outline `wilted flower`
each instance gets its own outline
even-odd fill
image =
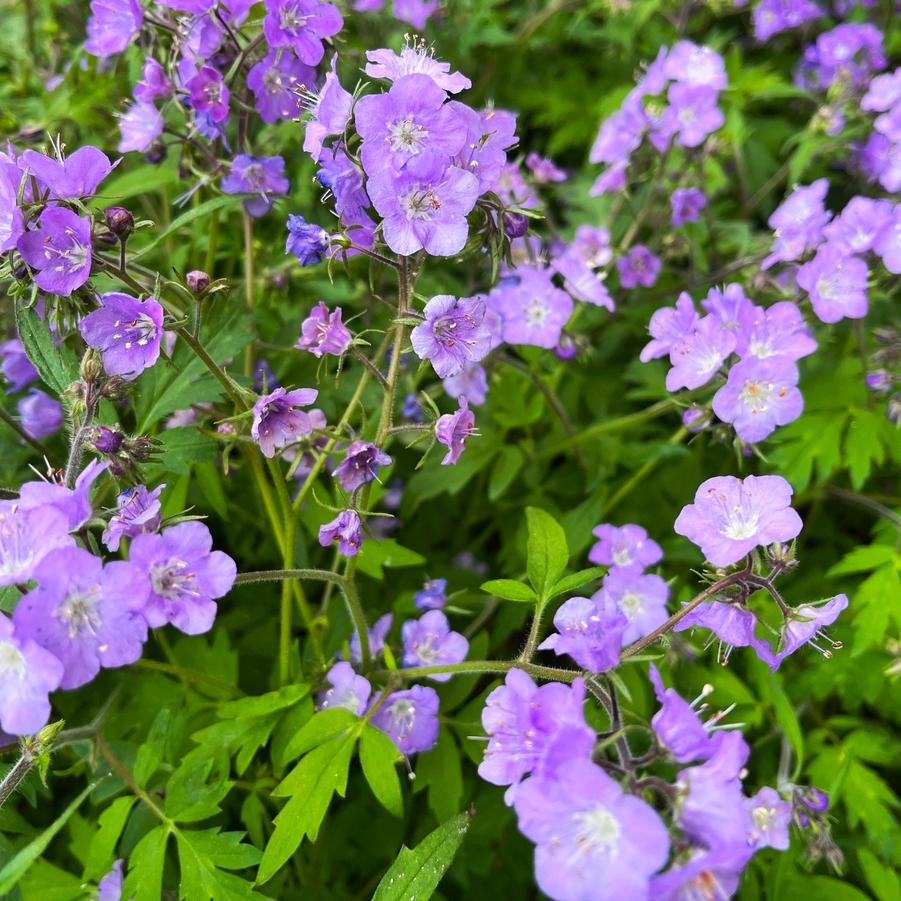
[[[318,389],[298,389],[288,392],[281,386],[271,392],[258,398],[253,407],[253,422],[250,434],[266,457],[274,457],[276,450],[310,434],[313,427],[308,413],[297,408],[314,403],[318,395]]]
[[[349,509],[343,511],[332,521],[320,527],[319,532],[319,542],[321,546],[328,547],[337,539],[340,553],[348,557],[357,554],[362,544],[362,524],[358,513],[354,510]]]
[[[458,399],[459,407],[454,413],[442,415],[437,421],[435,427],[435,434],[437,441],[449,448],[448,452],[441,461],[442,465],[456,464],[465,447],[466,441],[475,429],[475,416],[469,409],[467,399],[462,396]]]

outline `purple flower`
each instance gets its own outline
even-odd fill
[[[865,253],[873,248],[883,228],[892,220],[893,206],[889,200],[877,200],[857,195],[849,201],[842,211],[823,231],[828,242],[827,246],[836,247],[848,255]]]
[[[810,0],[761,0],[753,11],[753,22],[755,38],[762,43],[776,34],[799,26],[805,22],[822,18],[825,14],[821,8]]]
[[[687,859],[681,860],[670,869],[651,880],[651,892],[649,897],[654,901],[706,901],[710,899],[727,899],[733,897],[738,889],[741,874],[748,862],[749,854],[745,849],[723,847],[714,849],[694,848]]]
[[[197,112],[205,114],[214,123],[220,123],[227,119],[229,114],[229,106],[230,92],[221,73],[211,66],[203,65],[198,69],[197,74],[186,82],[185,87],[190,96],[190,104]]]
[[[804,406],[803,397],[797,387],[799,375],[797,367],[793,361],[782,356],[763,360],[753,359],[743,360],[732,367],[725,385],[713,397],[713,410],[722,421],[732,424],[739,438],[747,443],[755,443],[769,436],[777,427],[793,421],[801,415]]]
[[[674,628],[675,633],[698,627],[708,629],[714,634],[721,644],[718,658],[721,663],[727,663],[733,647],[756,647],[755,629],[758,621],[752,612],[736,603],[723,603],[715,600],[701,605],[685,616]]]
[[[808,250],[813,249],[823,241],[825,227],[832,216],[824,207],[824,200],[829,188],[826,178],[815,181],[810,185],[797,187],[769,218],[768,224],[774,231],[774,243],[771,254],[761,264],[762,269],[768,268],[778,261],[787,262],[796,260]]]
[[[540,156],[536,153],[532,152],[527,155],[525,163],[531,172],[536,181],[543,182],[563,182],[567,180],[567,174],[555,165],[552,160]]]
[[[439,699],[434,689],[416,685],[407,690],[391,693],[383,702],[372,716],[371,723],[390,737],[404,756],[409,756],[415,753],[428,751],[437,743],[439,729],[438,713]],[[373,703],[379,703],[379,696]]]
[[[867,290],[868,268],[866,263],[857,257],[847,255],[839,248],[827,243],[820,248],[812,260],[800,267],[796,274],[797,284],[808,292],[814,312],[822,322],[833,323],[845,318],[863,318],[868,310]]]
[[[16,246],[17,242],[24,231],[24,222],[22,213],[17,204],[20,173],[14,164],[2,165],[2,155],[0,155],[0,253],[4,253]]]
[[[459,374],[467,363],[480,361],[490,350],[490,334],[484,323],[486,305],[482,297],[458,298],[451,295],[438,295],[430,299],[423,310],[424,322],[413,329],[411,335],[412,348],[420,359],[430,360],[437,375],[442,379]]]
[[[666,387],[670,392],[682,387],[692,390],[706,384],[716,373],[734,349],[736,341],[734,333],[724,327],[719,319],[713,315],[708,315],[697,322],[693,331],[678,341],[670,350],[670,359],[672,366],[666,377]]]
[[[531,187],[525,183],[516,164],[508,164],[506,150],[516,144],[516,114],[492,107],[478,112],[457,101],[452,101],[449,105],[455,109],[466,129],[464,142],[454,162],[477,177],[481,194],[487,191],[495,191],[507,206],[537,206],[539,202]]]
[[[132,603],[143,615],[150,627],[155,628],[170,623],[186,634],[193,635],[206,632],[212,627],[217,611],[216,599],[224,596],[230,591],[235,581],[236,567],[234,560],[224,552],[212,550],[212,535],[203,523],[191,521],[177,524],[158,534],[140,534],[133,539],[129,553]]]
[[[564,278],[564,287],[575,298],[613,311],[614,304],[604,283],[605,273],[596,273],[596,270],[607,265],[613,254],[608,230],[585,225],[578,228],[574,240],[551,259],[551,267]]]
[[[481,716],[482,725],[489,738],[484,757],[478,768],[480,777],[491,784],[516,786],[525,776],[534,771],[541,775],[547,763],[558,763],[558,740],[565,739],[569,757],[589,757],[596,740],[595,732],[585,723],[583,709],[586,691],[585,683],[578,677],[570,686],[554,682],[537,687],[533,680],[521,670],[511,669],[507,674],[504,684],[494,689],[487,697]],[[509,804],[516,793],[508,792],[506,799]]]
[[[371,628],[367,629],[370,652],[374,659],[383,650],[387,636],[393,623],[393,614],[387,613],[378,618]],[[355,632],[351,637],[349,647],[351,661],[358,663],[363,662],[359,637]]]
[[[701,305],[708,313],[716,317],[725,329],[740,331],[748,326],[756,317],[764,312],[762,308],[758,307],[747,297],[742,286],[735,283],[727,285],[722,291],[715,288],[711,289]]]
[[[693,334],[700,320],[692,298],[685,292],[681,292],[674,307],[666,307],[655,311],[650,320],[648,330],[653,339],[641,350],[640,361],[645,362],[670,354],[679,343]]]
[[[793,489],[781,476],[749,476],[742,480],[729,476],[709,478],[697,488],[694,503],[683,508],[675,522],[674,529],[700,547],[709,562],[718,567],[728,566],[739,561],[755,547],[789,541],[798,535],[802,527],[800,517],[790,506]]]
[[[399,55],[388,49],[366,51],[367,63],[363,71],[372,78],[395,81],[407,75],[420,74],[428,76],[444,91],[454,94],[471,87],[470,80],[458,72],[450,73],[450,63],[435,61],[430,48],[415,42],[405,44]]]
[[[778,651],[774,655],[767,641],[761,639],[754,644],[755,651],[762,660],[770,665],[771,672],[775,672],[786,658],[806,644],[810,645],[828,659],[833,655],[831,651],[818,645],[817,641],[824,641],[832,647],[839,648],[842,644],[831,642],[823,629],[835,622],[839,615],[849,605],[848,597],[844,594],[840,594],[820,604],[804,604],[792,609],[787,615],[780,632]]]
[[[871,80],[868,86],[867,91],[861,100],[860,105],[861,109],[869,111],[888,111],[897,106],[901,98],[901,69],[896,69],[894,72],[875,76]]]
[[[101,352],[105,371],[108,375],[121,377],[126,381],[133,381],[146,369],[154,365],[159,357],[163,330],[164,309],[153,296],[141,301],[127,294],[111,292],[99,296],[101,307],[84,317],[78,326],[85,343]]]
[[[350,664],[346,662],[337,662],[329,671],[326,677],[330,687],[319,694],[317,701],[318,709],[335,708],[344,708],[359,716],[364,714],[372,690],[371,685],[365,677],[356,674]]]
[[[666,827],[656,812],[640,798],[624,794],[618,783],[588,759],[576,758],[563,763],[551,777],[529,779],[517,789],[514,804],[521,831],[537,845],[535,855],[535,875],[539,888],[550,897],[562,901],[620,901],[627,898],[647,898],[651,876],[665,865],[669,852],[669,839]]]
[[[285,246],[285,254],[294,254],[303,267],[315,265],[319,263],[329,248],[330,242],[329,234],[320,226],[307,222],[301,215],[289,214],[287,221],[288,236]]]
[[[343,489],[347,492],[354,492],[363,485],[376,479],[380,467],[391,465],[392,459],[389,455],[370,442],[360,441],[354,441],[348,446],[344,459],[332,473],[333,477],[337,477]]]
[[[99,882],[97,892],[96,901],[121,901],[123,885],[123,869],[124,861],[120,859],[115,861],[112,868]]]
[[[90,274],[92,257],[91,248],[91,221],[61,207],[49,206],[39,216],[37,229],[25,233],[18,239],[17,248],[25,261],[36,273],[35,282],[43,291],[64,296],[68,296],[87,281]]]
[[[441,461],[442,465],[456,464],[465,448],[466,441],[475,432],[475,416],[469,409],[467,398],[462,395],[458,400],[459,407],[453,414],[445,414],[438,418],[435,427],[435,436],[438,442],[449,448],[448,452]]]
[[[13,620],[17,634],[29,638],[54,655],[64,665],[59,687],[66,689],[76,688],[92,680],[102,667],[109,668],[131,664],[140,657],[147,634],[147,625],[142,615],[130,607],[133,590],[129,564],[117,560],[104,568],[101,560],[82,548],[70,547],[52,551],[41,560],[32,574],[38,586],[23,596],[16,607]]]
[[[140,101],[131,105],[128,109],[120,118],[120,129],[121,139],[117,148],[120,153],[131,151],[146,152],[157,138],[162,134],[164,120],[162,115],[151,102]]]
[[[27,355],[23,344],[17,337],[0,344],[0,357],[2,361],[0,368],[4,377],[9,383],[8,393],[17,392],[39,378],[39,374]]]
[[[653,685],[658,702],[662,705],[652,718],[651,725],[660,742],[678,762],[683,763],[708,759],[715,751],[716,745],[708,729],[701,720],[696,710],[697,705],[712,691],[712,687],[708,685],[699,697],[691,703],[686,702],[674,689],[666,689],[656,665],[651,663],[649,677]]]
[[[662,560],[663,553],[658,543],[648,537],[647,531],[641,526],[629,524],[619,527],[609,524],[599,524],[591,532],[599,540],[591,549],[588,555],[589,562],[635,572],[640,572],[648,566],[652,566]]]
[[[324,301],[320,301],[301,325],[301,336],[294,346],[298,349],[305,350],[320,358],[325,354],[340,356],[349,348],[352,342],[352,336],[342,321],[342,311],[340,306],[330,313]]]
[[[423,666],[427,667],[458,663],[464,660],[468,652],[469,642],[462,634],[451,630],[447,617],[441,610],[429,610],[417,620],[409,620],[402,625],[403,660],[404,666]],[[445,682],[451,678],[451,673],[432,674],[429,678],[438,682]]]
[[[674,227],[678,227],[684,224],[697,221],[701,211],[709,204],[706,195],[699,188],[682,188],[674,190],[670,198],[672,213],[671,222]]]
[[[580,667],[595,673],[605,672],[617,665],[623,644],[622,637],[629,626],[628,620],[617,607],[604,607],[596,596],[590,599],[583,597],[570,598],[556,612],[553,622],[557,632],[549,636],[538,648],[544,650],[552,650],[558,655],[568,654]]]
[[[316,161],[321,160],[324,139],[329,136],[343,134],[349,121],[353,106],[353,96],[341,86],[337,73],[337,56],[333,56],[330,70],[326,75],[322,88],[315,96],[312,106],[312,117],[307,121],[303,149]]]
[[[870,75],[886,66],[882,42],[882,33],[871,23],[844,23],[820,35],[812,47],[807,48],[802,66],[802,74],[809,74],[813,87],[825,90],[838,81],[844,85],[856,87],[866,85]]]
[[[429,610],[442,608],[447,605],[448,599],[446,595],[447,579],[436,579],[427,581],[420,590],[414,594],[414,603],[417,608]]]
[[[422,31],[425,27],[428,19],[439,10],[439,0],[394,0],[393,8],[395,17],[399,20],[407,23],[417,30]]]
[[[687,40],[678,41],[669,51],[662,66],[663,75],[676,81],[696,86],[706,86],[719,91],[725,90],[727,86],[727,78],[725,64],[722,56],[710,47],[699,45]]]
[[[788,850],[790,842],[789,835],[789,825],[791,821],[792,809],[791,803],[782,799],[778,792],[770,787],[763,787],[752,797],[746,800],[746,806],[751,818],[752,825],[749,839],[755,851],[765,847],[772,847],[783,851]]]
[[[17,634],[11,620],[0,611],[0,680],[4,689],[0,694],[0,730],[11,735],[28,735],[36,733],[47,723],[51,712],[47,693],[58,689],[63,673],[63,666],[57,658],[34,642],[31,638]]]
[[[87,52],[98,57],[104,58],[123,52],[140,31],[143,23],[143,11],[138,0],[91,0],[90,6],[91,12],[87,25],[87,39],[84,46]]]
[[[222,180],[221,187],[223,193],[230,194],[251,193],[259,196],[248,201],[245,206],[249,214],[255,217],[265,214],[271,206],[270,194],[286,194],[290,187],[290,182],[284,175],[285,160],[280,156],[256,157],[240,154],[234,158],[229,175]]]
[[[317,66],[324,56],[323,39],[336,35],[342,28],[344,23],[342,15],[334,5],[316,0],[265,0],[266,14],[263,25],[263,32],[270,48],[291,47],[302,62],[310,66]]]
[[[40,389],[32,387],[25,396],[21,397],[17,403],[17,410],[21,425],[26,434],[35,440],[39,440],[55,433],[62,427],[64,420],[63,410],[59,402]]]
[[[253,408],[254,415],[251,434],[265,456],[271,458],[275,456],[276,450],[312,433],[313,426],[308,413],[297,408],[314,403],[318,395],[317,389],[298,389],[288,392],[282,387],[278,387],[272,392],[258,398]]]
[[[283,120],[295,119],[300,115],[301,103],[298,94],[305,89],[309,90],[316,80],[316,70],[304,64],[289,50],[278,51],[273,49],[269,54],[250,69],[247,76],[247,85],[255,95],[255,106],[263,121],[270,124]]]
[[[593,600],[601,604],[609,619],[616,609],[626,618],[627,624],[620,641],[624,646],[649,634],[667,619],[666,603],[669,597],[669,587],[661,577],[617,568],[613,568],[605,577],[601,589],[593,596]]]
[[[817,343],[805,322],[800,310],[796,304],[783,300],[764,310],[756,306],[752,315],[748,317],[736,334],[736,351],[740,357],[762,360],[777,358],[795,361],[816,351]]]
[[[22,170],[35,177],[52,198],[61,199],[70,199],[92,196],[99,185],[114,168],[105,154],[94,146],[83,146],[69,156],[55,159],[32,150],[26,150],[20,158],[19,165]]]
[[[695,86],[685,83],[672,83],[668,90],[667,97],[670,104],[664,112],[661,126],[663,135],[667,137],[674,136],[677,143],[685,147],[693,148],[701,145],[709,134],[719,129],[725,121],[723,114],[717,105],[718,93],[714,88],[702,85]]]
[[[151,491],[141,484],[126,489],[119,494],[116,509],[110,518],[102,536],[102,541],[109,550],[114,552],[118,550],[122,537],[133,538],[141,534],[158,531],[161,521],[161,504],[159,497],[165,485],[161,485]]]
[[[171,96],[173,89],[173,85],[162,66],[157,60],[151,57],[147,57],[143,65],[141,79],[136,85],[133,91],[134,98],[138,101],[150,102],[158,98]]]
[[[447,394],[452,398],[466,397],[467,401],[474,406],[481,406],[487,398],[488,386],[485,369],[478,363],[466,363],[461,372],[443,380],[443,386]]]
[[[385,241],[396,254],[408,256],[423,248],[433,256],[453,256],[463,249],[468,235],[467,216],[474,206],[479,193],[479,182],[471,173],[447,164],[442,154],[431,151],[423,151],[410,158],[402,173],[392,178],[371,179],[368,188],[374,207],[383,218],[382,228]]]
[[[550,271],[528,267],[520,267],[515,272],[511,281],[502,283],[490,293],[489,302],[500,315],[503,322],[503,341],[512,344],[527,344],[552,349],[559,343],[562,331],[573,311],[573,298],[553,284]]]
[[[646,246],[638,244],[632,247],[625,256],[616,259],[616,265],[620,278],[621,287],[629,289],[639,284],[645,287],[650,287],[655,283],[661,266],[661,261]]]
[[[33,510],[39,508],[53,508],[64,515],[68,531],[73,532],[81,528],[91,517],[93,511],[90,499],[91,488],[98,476],[108,469],[109,463],[93,459],[77,477],[74,489],[70,489],[60,482],[37,480],[24,483],[20,488],[18,505],[21,510]]]
[[[874,244],[874,250],[881,258],[886,269],[893,274],[901,274],[901,205],[895,207],[892,219],[882,228]]]
[[[328,547],[337,539],[339,552],[348,557],[353,556],[359,551],[362,543],[361,521],[358,513],[352,509],[343,510],[333,521],[321,526],[319,530],[319,542],[322,547]]]

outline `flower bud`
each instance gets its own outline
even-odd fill
[[[135,224],[133,215],[130,211],[122,207],[117,206],[113,206],[106,209],[106,223],[111,232],[120,240],[125,240],[132,232]]]
[[[147,163],[154,164],[158,164],[165,160],[167,153],[166,145],[160,142],[153,145],[145,155],[144,159]]]
[[[575,358],[578,352],[578,348],[574,339],[569,335],[565,334],[561,334],[560,338],[554,352],[559,360],[567,361]]]
[[[94,350],[89,348],[85,353],[81,361],[80,368],[80,377],[84,382],[89,384],[94,382],[101,377],[104,371],[101,356]]]
[[[205,292],[210,284],[210,276],[205,272],[201,270],[193,270],[187,273],[186,278],[187,285],[190,291],[195,295],[199,295]]]
[[[107,428],[106,426],[100,426],[96,431],[93,441],[94,446],[100,453],[107,454],[116,454],[121,448],[125,437],[121,432]]]
[[[887,417],[892,424],[897,426],[901,424],[901,392],[895,394],[889,399],[886,412]]]
[[[528,218],[524,215],[519,213],[505,212],[503,215],[503,225],[505,233],[509,238],[514,239],[524,236],[528,230],[529,225]]]

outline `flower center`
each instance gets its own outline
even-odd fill
[[[199,596],[195,574],[188,569],[188,562],[178,559],[171,559],[165,564],[152,567],[150,572],[152,588],[155,594],[169,600],[179,600],[186,596]]]
[[[417,154],[421,151],[423,142],[428,138],[429,131],[414,121],[412,114],[408,114],[407,116],[388,125],[389,135],[387,139],[393,150],[413,155]]]
[[[10,642],[0,641],[0,676],[6,677],[11,676],[17,679],[22,679],[26,671],[26,663],[24,657],[17,647]]]
[[[407,220],[420,219],[429,220],[441,207],[441,201],[431,188],[425,188],[417,186],[402,198],[401,205],[406,212]]]
[[[414,704],[410,701],[406,699],[399,699],[392,703],[389,708],[389,712],[395,727],[401,736],[407,734],[412,730],[415,720],[416,709]]]
[[[69,637],[73,639],[83,632],[93,632],[102,623],[97,608],[99,597],[99,586],[94,585],[87,594],[75,591],[69,594],[56,612],[56,617],[68,626]]]
[[[771,405],[775,388],[773,382],[766,382],[750,380],[745,383],[740,392],[740,398],[743,404],[754,414],[766,412]]]
[[[587,853],[594,853],[598,852],[608,855],[614,855],[618,849],[621,829],[618,821],[607,808],[602,805],[598,805],[590,810],[579,812],[573,815],[572,819],[576,828],[576,841],[580,849]]]
[[[124,342],[124,348],[129,351],[135,346],[144,347],[157,336],[157,325],[146,313],[141,313],[133,320],[122,328],[122,321],[117,319],[114,325],[113,342]]]
[[[643,610],[643,598],[640,594],[630,591],[626,591],[619,600],[618,605],[620,609],[630,622],[634,620]]]
[[[306,22],[309,17],[302,14],[297,8],[297,3],[289,3],[282,7],[279,14],[279,24],[281,29],[287,33],[295,36],[299,30],[305,26]]]
[[[550,310],[539,297],[534,297],[529,300],[525,309],[525,317],[528,326],[539,328],[544,326],[548,319],[550,314]]]
[[[614,565],[622,567],[631,565],[633,561],[631,551],[626,545],[617,545],[613,547],[612,554],[612,558]]]
[[[52,243],[54,239],[49,237],[45,239],[44,257],[56,272],[64,273],[76,271],[87,265],[89,253],[88,248],[79,241],[72,229],[66,228],[64,236],[56,239],[56,243]]]

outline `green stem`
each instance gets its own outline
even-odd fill
[[[378,671],[373,675],[384,677],[392,675],[413,679],[431,675],[451,673],[456,674],[467,674],[506,673],[513,669],[519,669],[535,677],[551,681],[560,681],[570,683],[583,674],[579,671],[544,666],[516,659],[501,661],[485,660],[467,661],[460,663],[435,666],[407,667],[397,671]]]
[[[270,570],[246,572],[237,574],[235,585],[274,581],[297,580],[307,580],[331,582],[343,586],[343,579],[339,574],[330,571],[313,569],[291,569],[289,570]]]
[[[529,634],[522,652],[519,658],[521,662],[529,662],[536,652],[541,632],[542,618],[544,609],[542,605],[538,604],[535,608],[532,618]]]
[[[244,254],[244,277],[245,301],[249,310],[253,310],[254,304],[254,297],[253,232],[253,221],[246,210],[242,210],[243,224]],[[249,377],[253,374],[254,344],[252,337],[245,348],[244,371],[245,376]]]

